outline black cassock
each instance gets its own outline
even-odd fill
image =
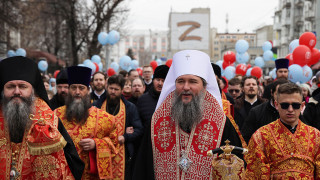
[[[137,156],[136,162],[134,167],[133,180],[150,180],[155,179],[154,176],[153,155],[152,149],[151,134],[151,121],[149,121],[148,125],[146,128]],[[235,146],[242,147],[241,141],[235,129],[228,118],[226,118],[226,121],[223,133],[221,142],[221,146],[225,145],[225,141],[228,139],[230,142],[230,144]],[[243,155],[239,154],[236,155],[242,159],[243,159]]]

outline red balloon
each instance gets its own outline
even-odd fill
[[[96,67],[96,71],[94,72],[98,72],[99,71],[99,67],[97,63],[93,62],[93,63]]]
[[[225,61],[223,61],[222,65],[223,69],[224,69],[230,65],[231,64]]]
[[[236,74],[238,75],[239,74],[243,76],[246,74],[247,66],[244,64],[238,64],[236,67]]]
[[[236,61],[236,57],[235,53],[231,51],[227,51],[224,55],[223,58],[225,63],[226,62],[230,64],[234,63]]]
[[[54,78],[56,78],[58,74],[60,71],[61,70],[56,70],[54,73]]]
[[[150,62],[150,66],[152,66],[153,70],[154,72],[157,66],[158,66],[156,61],[154,60]]]
[[[115,70],[112,68],[108,68],[107,73],[107,74],[109,77],[116,74]]]
[[[251,71],[251,75],[257,77],[259,79],[262,75],[262,69],[260,67],[256,66],[254,67],[253,67]]]
[[[142,76],[142,69],[140,68],[138,68],[136,69],[139,75]]]
[[[289,66],[293,64],[293,57],[291,53],[289,53],[285,58],[289,60]]]
[[[300,45],[304,45],[310,48],[311,49],[313,49],[315,47],[316,43],[316,37],[314,33],[310,32],[306,32],[302,34],[299,39],[299,43]]]
[[[247,64],[247,68],[246,66],[247,70],[246,68],[247,71],[250,67],[251,69],[251,64]]]
[[[172,64],[172,59],[168,59],[166,62],[166,65],[170,68]]]
[[[315,64],[319,61],[320,57],[320,53],[318,49],[314,48],[311,50],[311,58],[307,63],[308,66],[314,65]]]
[[[311,58],[311,52],[309,48],[307,46],[303,45],[299,45],[299,46],[295,48],[292,54],[293,58],[293,63],[296,64],[300,65],[302,67],[307,64],[307,63]]]

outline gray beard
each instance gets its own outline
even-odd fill
[[[18,143],[22,142],[26,128],[30,128],[31,124],[32,124],[32,120],[30,120],[29,116],[32,112],[34,107],[34,104],[35,96],[33,92],[32,93],[29,97],[20,97],[22,101],[18,103],[16,103],[13,99],[4,97],[3,92],[2,95],[2,108],[3,112],[4,120],[9,130],[9,133],[11,142]]]
[[[84,124],[89,116],[89,109],[91,106],[90,98],[89,95],[85,95],[81,100],[82,101],[76,101],[75,98],[68,94],[67,100],[66,103],[66,117],[69,122],[74,121],[77,123]]]
[[[176,92],[174,95],[171,111],[171,115],[175,122],[176,120],[183,131],[190,133],[193,126],[198,124],[201,120],[203,112],[203,110],[202,105],[204,100],[205,90],[198,95],[193,95],[192,99],[189,103],[185,104],[182,101],[182,97],[181,93],[179,96]]]

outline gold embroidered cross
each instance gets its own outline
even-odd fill
[[[46,120],[50,120],[52,117],[52,115],[50,114],[45,114],[44,116],[44,112],[40,110],[36,113],[39,115],[39,119],[35,118],[35,115],[34,114],[30,114],[29,116],[30,120],[37,120],[37,123],[41,125],[45,125]]]

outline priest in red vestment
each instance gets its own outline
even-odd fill
[[[275,104],[281,118],[273,122],[260,128],[254,133],[249,142],[248,149],[249,153],[245,157],[247,164],[246,179],[296,179],[320,179],[320,131],[315,128],[305,124],[299,120],[299,115],[305,104],[303,101],[302,91],[298,85],[291,83],[286,83],[279,86],[277,93]]]
[[[215,75],[211,66],[209,56],[201,51],[191,50],[177,52],[173,57],[173,62],[163,86],[156,110],[153,116],[151,126],[151,136],[153,152],[154,171],[155,179],[210,179],[212,175],[211,164],[213,157],[207,156],[207,151],[221,146],[224,141],[229,139],[232,145],[241,146],[241,142],[237,133],[229,120],[224,113],[222,104],[221,97]]]
[[[75,145],[80,157],[85,164],[84,174],[83,174],[82,179],[113,179],[114,177],[112,169],[113,168],[112,161],[113,157],[118,153],[116,147],[118,143],[116,127],[114,123],[114,118],[106,112],[95,107],[91,106],[89,86],[91,73],[91,69],[86,67],[74,66],[67,68],[69,89],[66,105],[58,108],[54,111],[61,120],[72,139]]]
[[[82,163],[77,154],[70,138],[61,124],[48,105],[48,98],[36,63],[29,59],[21,56],[6,59],[0,62],[0,90],[1,94],[0,119],[0,179],[69,179],[80,179],[83,170]]]

